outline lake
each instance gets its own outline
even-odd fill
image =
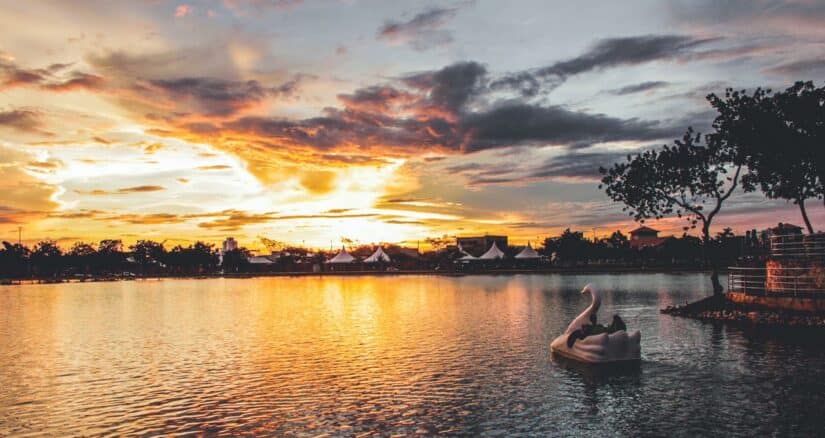
[[[604,436],[695,436],[814,435],[822,433],[825,422],[825,339],[820,332],[765,332],[661,315],[658,308],[710,295],[709,280],[702,274],[587,275],[316,277],[145,281],[13,286],[0,287],[0,436],[209,434],[294,436],[392,434]],[[554,362],[548,345],[590,301],[578,291],[590,281],[604,294],[600,320],[607,323],[614,312],[623,316],[629,328],[642,331],[642,362],[639,367],[608,374]]]

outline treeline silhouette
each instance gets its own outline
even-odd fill
[[[620,231],[615,231],[608,237],[595,240],[586,239],[583,232],[567,229],[559,236],[545,239],[544,246],[539,252],[547,255],[554,266],[576,266],[592,264],[602,264],[634,267],[668,267],[701,268],[706,266],[705,252],[711,252],[713,260],[724,265],[731,265],[745,258],[757,259],[766,255],[768,242],[756,236],[756,231],[748,232],[746,236],[736,236],[730,228],[725,228],[706,244],[703,240],[697,237],[685,234],[680,237],[673,236],[661,238],[654,244],[634,247],[628,238]]]
[[[121,240],[101,240],[97,246],[82,242],[75,243],[68,251],[64,251],[56,242],[48,240],[42,241],[30,248],[22,244],[5,242],[0,250],[0,277],[9,278],[48,278],[118,275],[128,274],[137,275],[175,274],[182,275],[193,275],[212,272],[216,272],[219,267],[219,256],[213,244],[198,242],[188,246],[177,245],[168,251],[162,243],[142,239],[124,251]]]
[[[95,245],[78,241],[65,251],[54,241],[44,240],[31,247],[3,241],[0,251],[0,278],[15,279],[51,279],[150,276],[182,276],[266,272],[314,272],[331,270],[323,264],[338,251],[315,251],[300,247],[288,247],[266,257],[266,263],[252,263],[252,253],[243,247],[220,254],[214,245],[200,241],[187,246],[177,245],[168,250],[161,242],[141,240],[125,248],[120,240],[106,239]],[[655,245],[634,248],[627,237],[618,230],[605,239],[587,240],[583,232],[567,229],[560,236],[547,238],[537,251],[545,257],[541,260],[520,261],[513,258],[523,247],[511,246],[503,249],[506,255],[505,259],[466,264],[456,263],[464,255],[445,238],[431,239],[435,244],[432,250],[420,253],[416,249],[387,244],[381,246],[391,258],[391,262],[371,265],[356,263],[342,270],[416,270],[467,271],[513,269],[562,269],[586,266],[647,267],[697,269],[705,266],[704,251],[712,251],[717,262],[730,264],[744,256],[758,256],[765,253],[764,243],[748,232],[748,237],[737,236],[728,228],[717,234],[708,247],[701,239],[688,235],[664,238]],[[361,245],[348,249],[354,256],[363,259],[375,250],[375,245]]]

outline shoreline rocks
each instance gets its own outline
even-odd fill
[[[825,314],[813,314],[776,310],[763,309],[741,305],[728,300],[722,296],[714,296],[680,306],[670,306],[660,310],[661,313],[675,316],[691,318],[706,321],[717,321],[748,324],[773,327],[816,328],[825,328]]]

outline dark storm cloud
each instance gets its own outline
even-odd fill
[[[429,98],[434,105],[454,111],[461,109],[473,96],[481,92],[483,84],[487,71],[483,65],[475,62],[460,62],[443,68],[438,71],[414,74],[403,78],[403,82],[412,87],[428,92]]]
[[[418,14],[406,21],[388,21],[377,31],[377,39],[397,43],[406,43],[416,50],[423,50],[448,44],[453,41],[452,35],[442,28],[445,23],[455,16],[457,9],[434,8]]]
[[[560,178],[592,181],[596,181],[600,179],[599,167],[610,167],[612,164],[622,160],[628,155],[638,154],[639,150],[634,151],[599,152],[581,153],[571,153],[555,157],[549,159],[540,166],[532,169],[528,172],[529,178],[550,179],[556,179]]]
[[[665,81],[650,81],[632,85],[631,85],[608,91],[610,94],[619,95],[626,95],[638,93],[652,90],[665,87],[669,85],[669,83]]]
[[[428,150],[469,153],[487,149],[521,146],[561,145],[574,149],[583,149],[599,143],[619,141],[645,141],[678,136],[684,127],[675,128],[669,123],[620,118],[574,110],[558,105],[545,106],[514,101],[501,102],[493,105],[483,104],[489,94],[489,74],[483,65],[473,62],[461,62],[433,71],[416,73],[399,78],[397,84],[366,87],[338,96],[344,108],[325,108],[322,116],[299,120],[257,116],[247,116],[211,127],[209,131],[258,137],[272,144],[323,149],[350,147],[366,150],[377,148],[405,153],[418,153]]]
[[[641,36],[603,39],[582,55],[531,71],[517,72],[503,77],[493,82],[492,86],[497,89],[508,88],[517,90],[528,96],[537,94],[543,86],[556,87],[570,76],[591,71],[622,66],[635,65],[655,61],[673,59],[690,54],[694,48],[719,40],[714,38],[697,39],[692,37],[680,35],[647,35]]]
[[[599,114],[592,114],[570,110],[560,106],[540,106],[528,104],[515,103],[497,107],[485,112],[468,115],[463,127],[473,134],[465,150],[470,151],[526,144],[550,144],[565,145],[579,143],[596,143],[618,141],[640,141],[666,138],[674,133],[673,127],[664,125],[654,121],[643,121],[636,119],[622,119]]]
[[[537,71],[538,76],[553,75],[568,76],[594,70],[626,65],[634,65],[664,59],[671,59],[688,52],[692,49],[704,44],[718,40],[713,38],[705,39],[695,39],[691,37],[680,35],[650,35],[644,36],[605,39],[600,41],[589,51],[577,57],[542,68]]]

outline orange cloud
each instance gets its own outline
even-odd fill
[[[162,186],[152,185],[139,185],[141,186],[128,187],[119,189],[117,193],[134,193],[149,192],[162,191],[166,188]]]
[[[229,169],[232,167],[228,165],[206,165],[204,166],[200,166],[195,169],[203,171],[222,170]]]
[[[331,192],[335,187],[334,183],[336,177],[335,173],[328,171],[311,171],[313,172],[308,172],[303,175],[300,180],[301,185],[311,193],[317,195],[325,194]]]

